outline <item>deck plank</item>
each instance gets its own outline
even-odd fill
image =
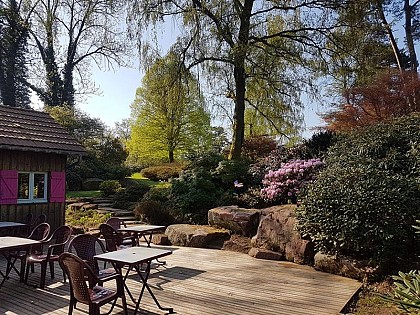
[[[211,315],[230,314],[287,315],[291,314],[302,315],[331,315],[338,314],[348,301],[360,287],[360,283],[354,280],[316,271],[312,267],[285,262],[258,260],[245,254],[227,251],[179,247],[168,247],[173,249],[173,254],[165,257],[166,265],[160,266],[154,263],[149,282],[160,303],[164,306],[173,307],[177,315]],[[61,271],[57,265],[56,279],[52,280],[47,275],[47,284],[45,290],[33,287],[39,280],[39,270],[29,276],[29,285],[18,283],[18,277],[13,273],[0,290],[0,314],[15,315],[43,314],[64,315],[68,313],[69,285],[62,282]],[[155,315],[166,314],[155,306],[147,291],[141,303],[142,314]],[[135,296],[139,294],[140,287],[137,274],[132,273],[126,282]],[[78,304],[78,309],[73,312],[74,315],[87,314],[87,307]],[[129,314],[134,310],[134,304],[128,298]],[[123,314],[122,309],[117,307],[111,314]],[[4,271],[5,261],[3,258],[0,262],[0,268]],[[108,307],[103,307],[102,312],[106,311]]]

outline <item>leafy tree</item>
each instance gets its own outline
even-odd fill
[[[177,41],[176,48],[183,54],[189,68],[199,65],[217,82],[217,91],[222,90],[230,102],[234,102],[232,142],[230,152],[230,158],[239,159],[244,138],[245,120],[245,111],[247,107],[253,108],[275,128],[279,134],[284,132],[283,122],[287,121],[287,127],[300,121],[296,115],[299,110],[299,94],[301,89],[300,82],[305,82],[309,78],[301,71],[308,66],[308,58],[322,52],[328,36],[335,25],[333,10],[341,3],[337,1],[262,1],[246,0],[242,1],[158,0],[150,0],[144,1],[132,0],[131,21],[141,29],[162,20],[167,15],[178,16],[184,27],[184,31]]]
[[[197,152],[207,148],[211,145],[210,118],[204,107],[203,99],[200,95],[198,83],[191,74],[179,61],[175,54],[170,52],[165,58],[158,58],[143,78],[142,85],[136,92],[136,98],[132,105],[132,116],[131,137],[127,144],[131,159],[144,163],[150,162],[154,159],[166,160],[171,163],[183,153],[188,151]]]
[[[119,139],[115,138],[113,135],[99,119],[90,117],[85,113],[73,107],[61,107],[55,106],[45,108],[53,118],[65,128],[85,147],[88,154],[82,161],[75,161],[75,157],[69,157],[67,163],[71,168],[66,171],[70,189],[77,190],[81,188],[81,182],[87,178],[100,178],[105,180],[110,179],[121,179],[129,175],[131,171],[123,165],[127,157],[127,153]]]
[[[346,91],[343,99],[348,101],[339,105],[333,110],[323,115],[323,119],[327,124],[327,129],[334,131],[347,131],[389,119],[403,116],[420,110],[420,105],[419,101],[420,95],[420,79],[418,75],[409,72],[401,73],[392,72],[381,75],[370,85],[359,87],[354,87]]]
[[[75,96],[94,91],[94,87],[90,84],[88,72],[90,62],[94,62],[99,66],[104,65],[110,67],[114,63],[123,64],[121,57],[125,50],[122,33],[119,29],[119,21],[121,10],[120,1],[94,0],[85,1],[69,0],[60,1],[56,0],[27,1],[30,14],[26,28],[33,46],[32,55],[37,57],[32,68],[33,76],[31,80],[23,79],[24,84],[34,91],[47,106],[75,106]]]
[[[2,104],[17,107],[29,108],[30,100],[29,89],[21,83],[27,76],[26,56],[27,50],[27,42],[29,34],[27,28],[27,18],[22,18],[23,5],[22,1],[11,0],[0,2],[0,100]]]

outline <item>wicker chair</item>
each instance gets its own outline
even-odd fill
[[[29,272],[29,268],[35,264],[35,263],[39,263],[41,266],[41,276],[40,287],[42,290],[45,286],[46,273],[47,265],[50,264],[50,269],[51,279],[55,278],[54,277],[54,262],[58,261],[59,257],[64,251],[65,246],[68,242],[70,238],[72,233],[72,229],[67,226],[62,226],[57,228],[48,240],[44,241],[48,244],[48,249],[46,254],[41,253],[41,254],[34,253],[29,256],[27,260],[25,279],[25,283],[27,283]],[[65,280],[65,275],[63,272],[64,282]]]
[[[35,227],[42,223],[46,222],[46,216],[45,214],[41,214],[38,216],[30,222],[29,227],[29,233],[31,233]]]
[[[96,237],[92,235],[86,234],[81,234],[74,237],[69,243],[68,252],[77,254],[76,255],[80,258],[86,262],[91,268],[100,281],[99,280],[99,285],[106,281],[114,279],[116,272],[114,268],[100,269],[97,262],[94,258],[95,255],[106,252],[104,244]]]
[[[9,253],[9,256],[7,270],[12,266],[16,272],[21,278],[23,280],[25,272],[26,261],[27,255],[27,250],[18,250]],[[48,237],[50,232],[50,225],[47,223],[41,223],[33,229],[32,233],[27,237],[30,239],[37,240],[42,243],[36,246],[32,246],[31,253],[42,254],[43,244]],[[21,261],[20,266],[21,264],[20,271],[16,270],[15,263],[18,258]]]
[[[119,231],[118,230],[123,227],[127,227],[125,222],[121,219],[116,217],[110,217],[105,223],[111,226],[115,229],[122,239],[122,244],[120,245],[127,245],[136,246],[137,242],[136,236],[129,233],[123,233]]]
[[[105,223],[106,224],[101,224],[99,228],[102,235],[105,241],[105,245],[106,251],[114,251],[118,250],[121,245],[123,244],[123,240],[120,234],[111,226]]]
[[[119,274],[115,274],[115,278],[117,285],[117,289],[114,290],[95,285],[100,282],[91,267],[84,261],[82,259],[71,253],[62,253],[59,258],[59,264],[69,279],[70,285],[70,302],[68,315],[71,315],[75,306],[76,302],[80,302],[89,306],[89,315],[100,315],[100,307],[110,302],[113,302],[112,307],[113,308],[118,298],[122,298],[122,306],[125,314],[127,315],[127,307],[122,280],[122,276]]]

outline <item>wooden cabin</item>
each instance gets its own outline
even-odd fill
[[[45,214],[52,230],[65,223],[66,161],[68,155],[82,156],[86,154],[85,149],[60,125],[47,113],[38,111],[4,106],[0,106],[0,221],[6,221],[23,222],[26,215],[30,213],[35,217],[41,214]]]

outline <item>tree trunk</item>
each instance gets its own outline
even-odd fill
[[[413,11],[412,11],[414,8],[410,6],[410,4],[409,0],[405,0],[404,3],[405,25],[404,24],[406,41],[409,54],[410,62],[410,69],[417,72],[418,64],[415,48],[413,37],[412,20],[413,16],[412,15]]]
[[[254,0],[245,0],[243,6],[237,6],[236,8],[239,12],[241,23],[239,31],[237,47],[233,48],[235,56],[234,69],[235,91],[235,104],[233,120],[233,131],[232,142],[228,158],[232,160],[240,160],[242,145],[244,140],[245,118],[245,105],[246,83],[245,61],[248,43],[249,41],[250,21]]]
[[[168,153],[169,153],[168,155],[169,159],[169,163],[173,163],[174,161],[174,152],[171,148]]]
[[[378,1],[377,4],[377,9],[378,15],[380,20],[390,41],[391,47],[392,47],[397,64],[400,71],[401,73],[404,69],[402,67],[402,57],[393,33],[391,27],[387,21],[383,8],[382,1]]]

